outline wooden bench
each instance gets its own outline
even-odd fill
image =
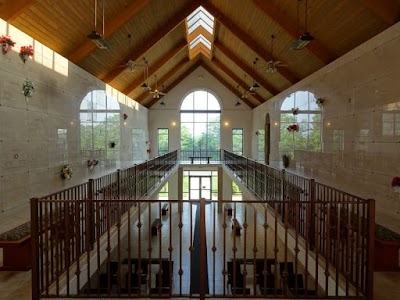
[[[28,222],[23,224],[0,235],[0,248],[3,248],[3,265],[0,269],[0,271],[26,271],[31,269],[32,250],[31,249],[31,231],[30,222]]]
[[[154,220],[152,224],[151,229],[152,235],[157,235],[158,229],[160,229],[162,225],[161,220],[158,218]]]
[[[162,208],[162,214],[163,216],[166,215],[169,208],[169,204],[167,203],[165,203]]]
[[[232,229],[235,230],[236,235],[240,235],[241,234],[240,232],[242,228],[240,224],[236,218],[235,218],[231,221],[233,221],[232,224]]]
[[[195,159],[199,159],[201,161],[203,159],[207,159],[207,164],[211,163],[210,162],[211,156],[190,156],[189,159],[191,160],[191,164],[193,164],[194,160]]]
[[[230,216],[232,216],[232,212],[233,212],[231,204],[226,204],[225,207],[226,212],[227,210],[227,215]]]

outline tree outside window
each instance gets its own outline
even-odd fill
[[[232,137],[233,153],[243,156],[243,129],[241,128],[235,128],[237,129],[232,129]]]
[[[168,153],[169,151],[169,130],[165,128],[159,128],[158,131],[158,156],[160,156]]]

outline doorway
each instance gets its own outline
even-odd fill
[[[211,176],[189,176],[189,200],[198,200],[203,198],[206,200],[211,200],[211,191],[212,183]]]

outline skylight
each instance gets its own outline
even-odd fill
[[[195,57],[198,53],[202,53],[207,57],[211,58],[211,53],[213,41],[214,25],[214,17],[201,6],[200,6],[195,10],[187,17],[186,21],[188,36],[188,41],[190,45],[189,50],[189,55],[191,59]]]

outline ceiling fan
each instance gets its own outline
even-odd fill
[[[274,61],[273,58],[274,58],[273,51],[274,41],[275,37],[272,33],[271,38],[271,48],[270,52],[271,54],[272,60],[266,62],[266,72],[269,73],[274,73],[278,70],[276,69],[282,67],[287,67],[287,65],[282,63],[281,61]]]
[[[148,91],[151,91],[151,88],[149,84],[148,83],[148,63],[146,59],[144,58],[143,57],[144,64],[145,62],[145,67],[143,69],[144,77],[144,81],[141,85],[140,88],[141,86],[144,90]]]
[[[121,65],[117,66],[117,68],[122,68],[120,67],[127,68],[125,69],[132,73],[133,73],[140,68],[144,68],[147,66],[147,62],[145,58],[143,58],[143,62],[139,63],[137,63],[134,61],[130,59],[125,63]],[[128,34],[129,43],[131,46],[131,34]]]
[[[253,88],[253,86],[251,87],[247,90],[242,89],[240,85],[238,83],[237,88],[239,92],[239,96],[243,99],[247,99],[249,95],[253,95],[255,94],[255,90],[251,89]],[[244,78],[244,82],[246,82],[247,75],[245,73]]]
[[[155,85],[156,87],[154,91],[149,90],[150,94],[153,94],[153,99],[156,99],[160,98],[160,95],[163,96],[167,95],[167,93],[162,92],[158,90],[157,83],[157,75],[155,75]]]

